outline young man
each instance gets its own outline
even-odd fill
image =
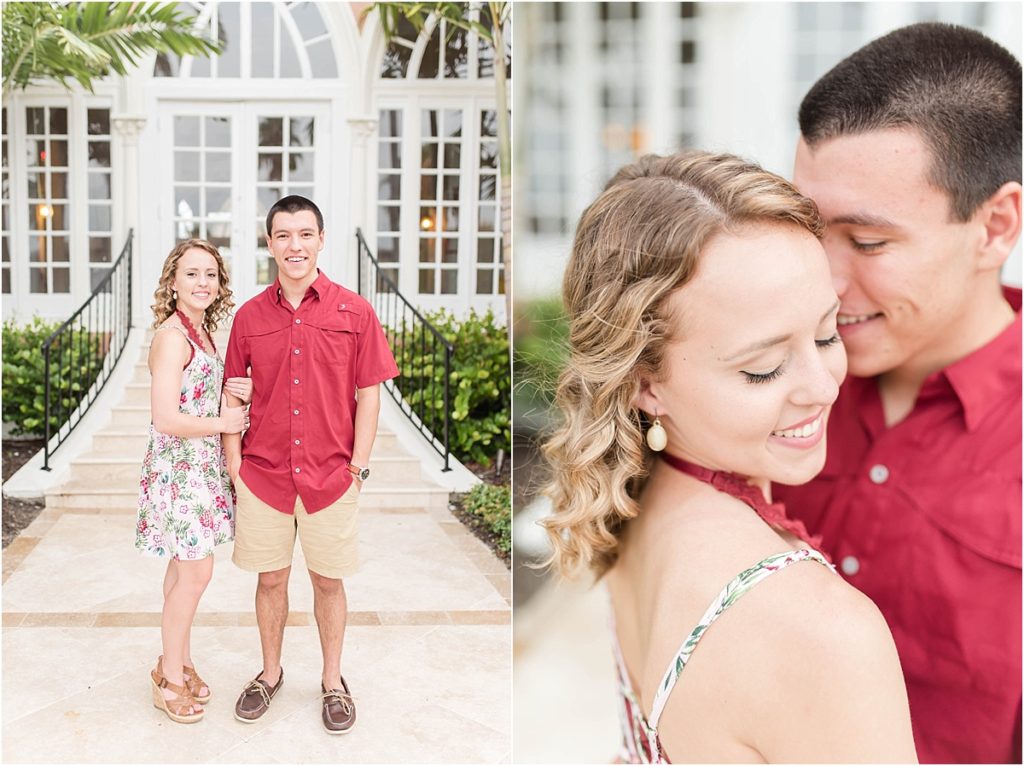
[[[241,441],[237,435],[222,441],[237,494],[236,536],[232,561],[241,568],[259,573],[255,603],[264,667],[244,689],[235,706],[235,717],[244,722],[257,721],[266,711],[283,683],[281,650],[288,609],[287,587],[297,529],[313,586],[315,615],[323,654],[322,688],[322,723],[329,733],[346,734],[355,722],[355,703],[339,669],[347,609],[343,579],[357,568],[357,496],[365,480],[380,409],[379,384],[399,373],[373,308],[360,296],[334,283],[315,267],[324,243],[323,216],[311,200],[292,195],[279,200],[266,215],[267,245],[278,267],[278,279],[263,292],[244,304],[235,316],[226,357],[226,369],[243,376],[250,367],[253,389],[249,427]]]
[[[828,464],[809,486],[776,488],[792,516],[803,520],[847,579],[875,601],[892,629],[905,675],[920,762],[1021,762],[1021,290],[1000,286],[1000,271],[1021,230],[1021,66],[1007,51],[977,32],[947,25],[919,24],[887,34],[851,55],[818,81],[801,104],[794,181],[800,190],[815,200],[828,226],[823,240],[840,300],[839,329],[849,357],[849,375],[828,420]]]

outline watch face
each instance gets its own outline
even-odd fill
[[[359,471],[359,477],[362,482],[368,479],[370,474],[370,471],[367,467]]]

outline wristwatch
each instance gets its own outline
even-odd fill
[[[350,463],[348,469],[350,473],[361,481],[365,481],[369,478],[370,472],[369,468],[360,467]]]

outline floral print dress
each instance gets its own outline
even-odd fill
[[[650,716],[644,716],[638,695],[634,692],[618,642],[613,618],[611,625],[612,639],[620,690],[619,711],[623,734],[622,748],[619,754],[619,762],[633,764],[670,763],[658,735],[657,726],[670,694],[699,641],[713,622],[726,610],[757,584],[773,574],[801,561],[815,561],[834,571],[834,567],[817,551],[810,549],[799,549],[769,556],[738,575],[728,583],[708,608],[696,626],[683,642],[660,683],[654,699]]]
[[[201,559],[211,555],[215,546],[233,539],[235,498],[221,444],[220,434],[192,438],[172,436],[157,431],[151,422],[149,432],[149,443],[142,467],[136,529],[136,548],[148,555],[189,560]],[[209,355],[185,335],[193,349],[192,357],[182,374],[179,408],[180,413],[198,417],[213,417],[219,414],[224,365],[220,357]]]

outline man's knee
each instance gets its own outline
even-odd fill
[[[309,573],[314,590],[319,594],[326,596],[337,596],[344,592],[343,580],[340,578],[329,578],[310,570]]]
[[[286,567],[281,569],[267,572],[260,572],[258,576],[258,590],[265,592],[274,592],[287,589],[290,572],[290,567]]]

